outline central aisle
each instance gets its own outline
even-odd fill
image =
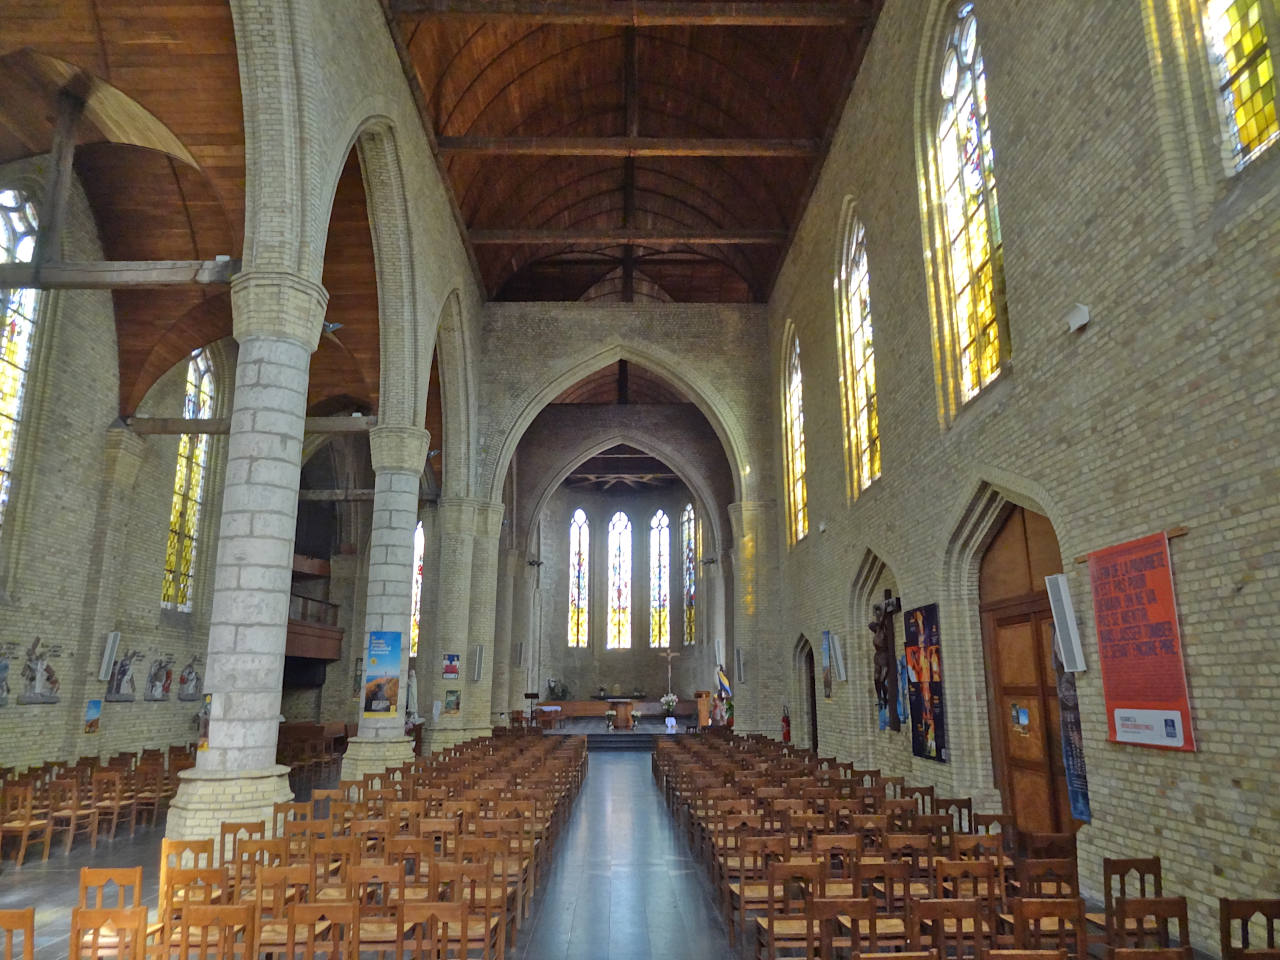
[[[540,882],[537,900],[512,954],[516,960],[709,960],[733,955],[705,870],[692,858],[653,781],[648,753],[626,751],[590,754],[587,776],[566,828],[557,845],[549,874]]]

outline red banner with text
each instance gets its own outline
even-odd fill
[[[1194,752],[1195,747],[1167,536],[1163,532],[1088,554],[1088,562],[1110,741]]]

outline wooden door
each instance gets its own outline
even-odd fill
[[[816,689],[816,679],[815,660],[813,651],[810,646],[805,653],[805,672],[806,694],[808,702],[808,720],[810,731],[810,747],[816,756],[818,752],[818,727]]]
[[[1071,820],[1062,750],[1056,674],[1053,658],[1053,622],[1043,577],[1062,570],[1056,537],[1046,517],[1017,507],[1008,516],[983,559],[980,577],[981,606],[993,754],[997,779],[1007,812],[1011,813],[1019,830],[1035,832],[1070,832],[1078,826]]]

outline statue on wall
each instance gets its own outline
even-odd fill
[[[168,701],[171,687],[173,660],[171,656],[166,658],[159,658],[153,661],[148,674],[144,699],[150,701]]]
[[[197,669],[197,663],[198,657],[193,657],[180,673],[178,680],[178,701],[195,701],[201,699],[202,689],[202,679]]]
[[[108,681],[108,688],[104,699],[110,702],[134,702],[136,698],[136,682],[133,675],[133,664],[135,660],[141,660],[143,656],[141,651],[124,651],[114,663]]]
[[[894,645],[893,615],[900,609],[900,601],[892,597],[890,590],[886,592],[885,602],[874,604],[872,612],[873,619],[868,626],[872,633],[874,652],[874,682],[879,713],[879,729],[900,730],[898,677]]]
[[[21,672],[25,688],[18,698],[19,704],[50,704],[59,702],[58,692],[60,683],[45,651],[41,650],[41,638],[37,636],[28,650],[25,662]]]
[[[8,676],[10,668],[10,663],[7,657],[0,657],[0,706],[7,706],[10,692],[10,686],[8,680]]]

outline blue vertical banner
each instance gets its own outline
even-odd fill
[[[1057,644],[1055,635],[1054,650],[1054,664],[1057,675],[1057,687],[1062,747],[1067,789],[1072,818],[1086,823],[1091,823],[1091,808],[1085,762],[1079,702],[1074,673],[1065,672],[1057,650]]]
[[[364,717],[393,716],[397,714],[398,695],[401,667],[402,633],[398,631],[370,631],[365,661],[364,696]]]

